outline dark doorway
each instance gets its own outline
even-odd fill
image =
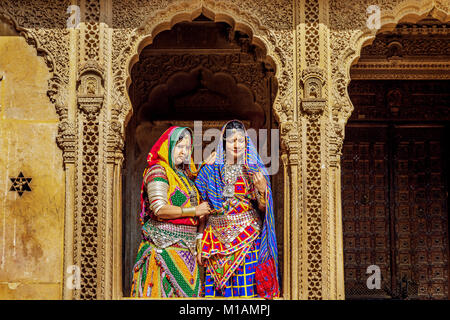
[[[268,130],[279,127],[272,115],[272,106],[277,88],[273,67],[265,58],[263,49],[253,45],[248,35],[238,32],[226,23],[216,23],[202,16],[191,22],[177,23],[171,30],[161,32],[148,47],[144,48],[131,71],[132,82],[129,91],[134,113],[126,129],[126,154],[123,175],[123,295],[129,297],[131,282],[132,270],[141,236],[140,232],[139,211],[140,188],[147,155],[155,141],[171,125],[189,126],[193,128],[194,120],[202,121],[203,130],[210,128],[220,129],[226,121],[234,119],[242,120],[248,128]],[[274,200],[280,256],[282,262],[283,206],[283,192],[278,192]],[[279,174],[272,177],[272,185],[275,191],[283,186],[282,176]],[[197,141],[193,143],[202,143],[203,147],[211,142]]]
[[[450,120],[450,81],[408,81],[358,80],[350,82],[349,93],[355,109],[347,125],[342,158],[342,193],[344,245],[345,290],[347,299],[448,299],[449,271],[448,187],[449,183],[448,167],[449,149],[448,137]],[[366,282],[369,275],[365,272],[370,264],[380,267],[382,279],[380,289],[368,289]]]

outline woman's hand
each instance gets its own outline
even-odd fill
[[[206,265],[206,261],[203,257],[202,259],[201,252],[201,251],[197,253],[197,259],[198,265],[205,267]]]
[[[262,171],[258,171],[258,172],[253,174],[253,182],[255,186],[255,187],[260,194],[265,194],[266,190],[266,186],[267,186],[265,177],[264,176],[261,172]]]
[[[209,205],[208,202],[202,202],[201,204],[196,207],[195,206],[196,216],[198,217],[202,217],[207,215],[210,214],[211,210]]]

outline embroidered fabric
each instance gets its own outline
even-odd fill
[[[162,248],[166,248],[179,242],[185,245],[192,252],[196,252],[196,247],[197,227],[193,226],[169,223],[167,222],[150,219],[144,224],[143,229],[143,234],[145,238],[150,239],[157,247]]]
[[[262,226],[262,222],[258,214],[255,210],[251,210],[236,214],[220,215],[210,215],[207,220],[206,228],[211,225],[212,231],[222,244],[229,245],[237,237],[238,237],[243,230],[249,225],[251,225],[259,232]]]
[[[183,171],[179,170],[176,170],[177,175],[178,175],[185,186],[189,191],[189,195],[191,206],[191,207],[195,207],[198,205],[197,201],[197,197],[195,189],[196,188],[194,183],[188,176],[184,170]],[[183,175],[184,176],[188,180],[189,184],[188,186],[182,178]]]

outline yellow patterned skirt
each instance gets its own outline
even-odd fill
[[[195,255],[186,247],[179,243],[163,249],[157,247],[149,241],[142,241],[139,248],[134,271],[131,292],[131,297],[149,297],[153,298],[170,297],[199,297],[201,293],[200,273]]]

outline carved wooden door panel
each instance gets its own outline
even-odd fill
[[[444,166],[445,155],[444,126],[427,126],[419,127],[403,125],[394,127],[395,141],[393,148],[393,187],[391,191],[393,201],[391,205],[393,216],[395,232],[395,276],[397,280],[394,289],[402,297],[426,299],[442,299],[448,297],[448,220],[446,180]]]
[[[344,258],[346,298],[357,297],[361,298],[365,297],[382,298],[388,297],[389,293],[384,290],[368,290],[366,283],[367,276],[366,272],[367,266],[376,265],[380,267],[382,278],[381,286],[391,288],[391,253],[389,211],[387,204],[389,200],[389,191],[386,187],[389,183],[388,146],[387,148],[388,130],[387,125],[368,127],[348,124],[346,131],[346,139],[343,147],[342,164],[342,196],[344,240]]]
[[[445,126],[421,126],[382,124],[362,124],[352,123],[347,127],[342,159],[342,194],[344,237],[344,258],[346,298],[357,298],[440,299],[448,297],[448,240],[447,177],[445,173],[446,145],[444,141]],[[382,276],[381,289],[368,289],[366,282],[369,276],[366,271],[369,265],[378,265]]]

